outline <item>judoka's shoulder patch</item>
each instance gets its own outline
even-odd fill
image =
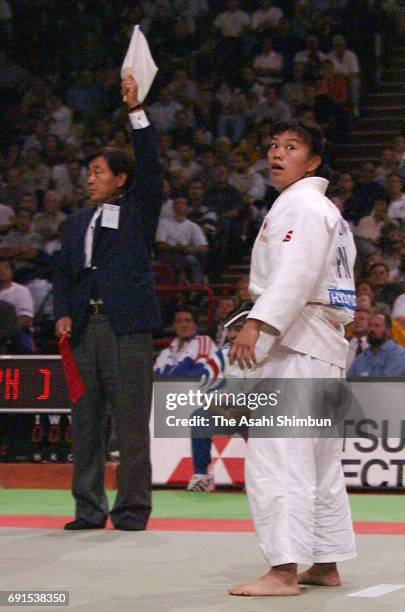
[[[289,230],[284,237],[282,241],[283,242],[287,242],[291,241],[293,234],[293,230]]]

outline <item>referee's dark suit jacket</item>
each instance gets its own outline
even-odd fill
[[[163,200],[162,184],[156,136],[151,126],[131,131],[136,159],[134,183],[119,199],[109,202],[120,206],[119,229],[101,228],[98,239],[94,244],[91,268],[85,268],[85,236],[96,207],[85,208],[68,217],[58,265],[54,278],[54,312],[55,320],[65,316],[72,317],[72,343],[76,344],[86,326],[93,283],[97,283],[98,293],[103,303],[104,311],[115,333],[119,336],[153,329],[160,325],[159,309],[153,286],[153,278],[151,266],[151,256],[160,210]]]

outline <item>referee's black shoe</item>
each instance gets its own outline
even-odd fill
[[[64,526],[64,530],[81,530],[96,529],[100,529],[105,528],[106,520],[98,524],[92,523],[83,518],[79,518],[65,524]]]

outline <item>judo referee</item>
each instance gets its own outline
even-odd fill
[[[268,158],[272,182],[281,193],[263,222],[252,251],[249,288],[254,304],[247,321],[235,340],[230,356],[231,363],[236,360],[240,367],[249,369],[251,377],[258,379],[285,378],[343,378],[348,345],[344,337],[344,326],[353,320],[355,305],[354,275],[355,248],[351,232],[335,206],[325,195],[329,181],[320,177],[323,152],[323,137],[317,126],[299,121],[278,124],[274,127]],[[264,576],[229,590],[230,595],[272,596],[300,594],[299,584],[338,586],[341,582],[336,563],[356,556],[351,516],[340,459],[341,440],[334,438],[260,438],[250,435],[246,460],[246,486],[259,545],[271,568]],[[310,565],[309,569],[298,575],[297,564]]]

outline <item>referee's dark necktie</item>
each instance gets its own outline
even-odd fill
[[[355,355],[357,356],[362,353],[362,342],[361,338],[357,340],[357,346]]]

